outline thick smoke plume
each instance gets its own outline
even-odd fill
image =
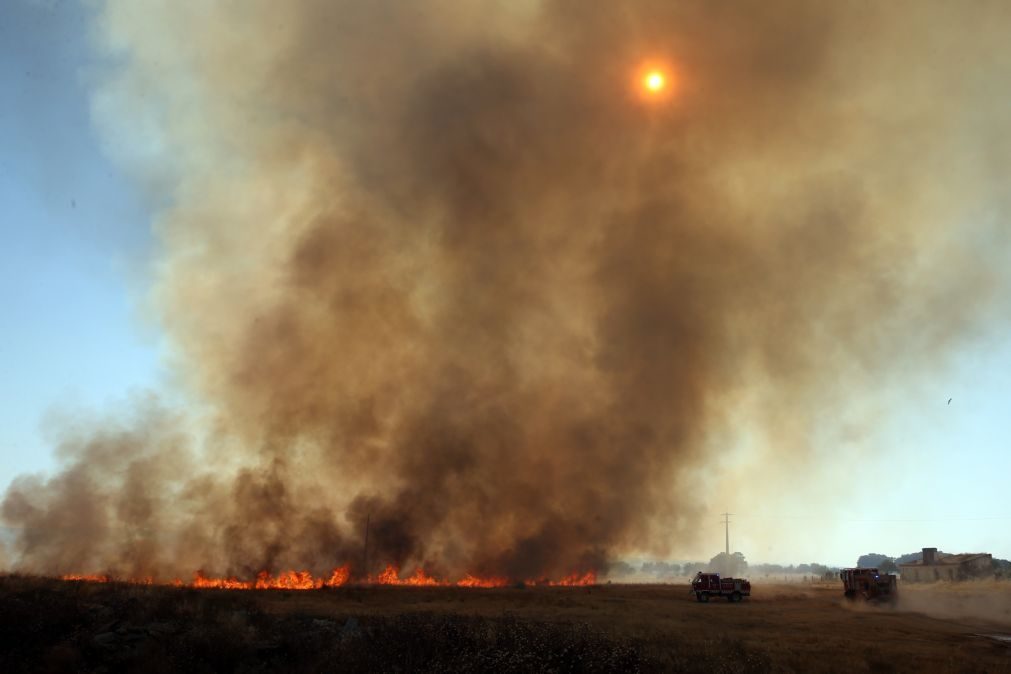
[[[18,565],[38,572],[174,577],[199,569],[247,576],[262,569],[308,568],[318,572],[348,561],[363,575],[362,534],[370,521],[369,572],[391,563],[451,576],[471,573],[535,579],[600,568],[618,550],[663,551],[690,541],[721,455],[712,443],[741,423],[779,452],[803,458],[804,436],[846,392],[873,377],[903,377],[930,363],[978,326],[997,288],[1007,194],[1000,185],[1008,167],[1007,3],[975,3],[969,16],[952,4],[667,1],[586,2],[334,1],[215,3],[107,1],[96,18],[97,39],[111,54],[95,98],[96,117],[112,151],[157,196],[160,243],[153,302],[174,345],[172,359],[199,412],[179,413],[139,400],[134,415],[67,432],[56,477],[18,479],[7,491],[1,513],[17,534]],[[661,101],[644,99],[634,80],[645,63],[661,63],[672,72],[673,92]],[[734,417],[743,400],[758,399],[760,413]]]

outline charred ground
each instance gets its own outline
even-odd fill
[[[586,588],[505,588],[497,589],[348,587],[306,592],[266,591],[227,591],[68,582],[19,576],[0,577],[0,668],[4,671],[269,671],[281,668],[296,671],[814,671],[1007,671],[1011,666],[1011,647],[978,635],[1011,632],[1011,617],[997,611],[977,619],[948,610],[953,600],[970,607],[976,599],[1006,604],[1011,595],[1004,587],[945,591],[948,601],[934,611],[929,596],[918,590],[910,594],[914,611],[849,605],[842,601],[835,585],[756,586],[753,598],[741,604],[695,604],[682,586],[609,585]]]

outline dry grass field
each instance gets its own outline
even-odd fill
[[[903,587],[900,601],[892,607],[845,602],[836,584],[755,585],[754,596],[738,605],[719,601],[697,604],[682,585],[607,585],[584,588],[521,588],[485,589],[390,587],[350,587],[306,592],[209,590],[80,583],[11,576],[0,577],[0,671],[186,672],[337,671],[460,671],[917,672],[1011,672],[1011,644],[984,635],[1011,635],[1011,587],[1002,583]]]

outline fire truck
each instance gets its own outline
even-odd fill
[[[725,596],[729,602],[739,602],[751,593],[751,586],[749,580],[730,578],[721,578],[718,573],[706,573],[698,572],[692,581],[690,591],[694,593],[698,602],[708,602],[710,597]]]
[[[880,573],[877,568],[849,568],[841,570],[840,575],[844,588],[844,596],[848,599],[855,599],[860,596],[866,600],[890,601],[895,599],[897,595],[896,575]]]

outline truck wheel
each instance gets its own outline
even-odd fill
[[[702,602],[702,594],[701,592],[697,592],[695,593],[697,602]]]
[[[742,600],[742,596],[739,592],[735,591],[730,597],[731,601],[734,602],[739,602]]]
[[[708,602],[709,600],[709,594],[705,592],[704,592],[700,594],[700,601],[704,603]]]

